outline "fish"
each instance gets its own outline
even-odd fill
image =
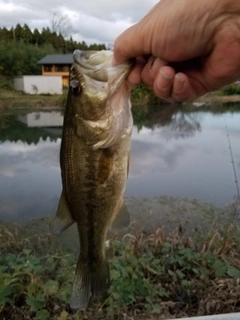
[[[123,199],[129,168],[131,137],[133,122],[131,110],[130,93],[127,78],[131,68],[131,62],[127,62],[117,66],[112,66],[113,56],[113,51],[109,50],[95,51],[85,51],[75,50],[73,54],[73,64],[70,70],[69,81],[69,88],[64,117],[63,129],[60,153],[60,162],[62,181],[62,191],[53,225],[53,233],[59,234],[74,223],[77,224],[80,246],[80,252],[76,268],[70,302],[71,309],[83,309],[88,306],[90,299],[95,298],[99,301],[106,295],[110,285],[110,276],[109,267],[105,252],[105,243],[108,231],[111,227],[126,226],[129,222],[129,214]]]

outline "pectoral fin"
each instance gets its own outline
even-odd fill
[[[120,210],[113,223],[111,227],[112,230],[114,231],[128,227],[130,223],[130,216],[127,208],[123,200]]]
[[[52,227],[52,231],[54,234],[58,234],[65,230],[66,229],[75,222],[72,217],[70,212],[65,196],[63,191],[61,194],[58,207],[53,223]]]

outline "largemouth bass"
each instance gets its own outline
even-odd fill
[[[74,61],[70,71],[69,90],[65,112],[60,157],[60,162],[63,188],[54,223],[54,229],[57,234],[76,221],[77,225],[80,243],[80,254],[77,264],[70,303],[70,308],[79,309],[87,306],[91,296],[103,297],[110,286],[109,266],[105,256],[105,240],[109,228],[115,220],[127,220],[127,210],[123,201],[123,196],[125,189],[128,171],[131,133],[133,124],[131,110],[129,89],[126,79],[131,67],[130,62],[112,68],[113,51],[82,51],[76,50],[73,55]]]

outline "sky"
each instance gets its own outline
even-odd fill
[[[40,29],[50,27],[52,16],[54,11],[68,15],[71,22],[72,28],[70,34],[75,41],[84,41],[88,44],[97,43],[113,44],[116,37],[133,24],[137,23],[159,0],[123,0],[119,1],[107,0],[84,0],[80,1],[72,0],[40,0],[0,0],[0,27],[10,28],[14,26],[18,23],[22,25],[27,24],[32,30],[36,28]]]

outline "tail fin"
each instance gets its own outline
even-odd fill
[[[95,270],[91,270],[88,265],[81,263],[81,257],[79,257],[76,270],[73,286],[72,297],[71,295],[70,305],[71,309],[79,309],[86,308],[88,304],[91,297],[97,297],[97,299],[103,298],[110,286],[110,276],[108,263],[106,260],[101,264],[96,266]]]

